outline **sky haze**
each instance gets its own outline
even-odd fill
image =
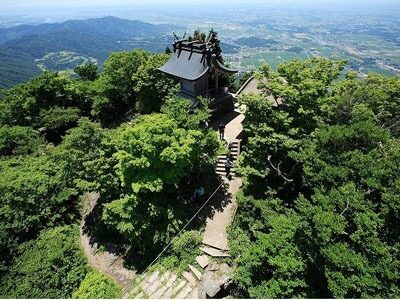
[[[217,5],[213,0],[163,0],[146,1],[142,0],[115,0],[111,2],[108,0],[47,0],[2,0],[0,3],[0,10],[4,13],[6,9],[12,10],[21,9],[39,8],[48,9],[67,7],[69,8],[78,7],[99,7],[106,6],[110,7],[117,6],[127,6],[131,7],[136,6],[165,6],[178,5],[181,7],[189,7],[195,5],[207,6],[214,5],[218,6],[227,5],[231,6],[236,5],[262,5],[266,6],[271,5],[287,6],[312,8],[335,7],[340,7],[344,8],[349,7],[366,8],[370,7],[377,8],[400,8],[400,1],[396,0],[383,0],[379,1],[373,0],[355,0],[351,1],[345,0],[285,0],[281,1],[273,0],[238,0],[234,1],[230,0],[219,0]]]

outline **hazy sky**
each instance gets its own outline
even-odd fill
[[[400,0],[279,0],[198,0],[119,0],[0,0],[0,12],[5,13],[4,9],[35,8],[48,8],[71,7],[75,7],[90,6],[94,7],[105,6],[116,6],[125,5],[134,6],[157,5],[171,5],[190,6],[190,4],[201,5],[208,5],[218,3],[218,5],[246,4],[248,5],[256,3],[266,5],[270,4],[279,5],[292,5],[298,7],[304,5],[308,7],[313,7],[314,5],[318,7],[326,6],[333,7],[337,6],[346,7],[352,7],[356,6],[361,8],[363,7],[370,6],[386,8],[391,7],[400,7]]]

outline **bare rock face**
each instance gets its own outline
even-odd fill
[[[219,292],[221,288],[219,284],[215,281],[211,279],[208,279],[203,282],[203,288],[205,292],[209,297],[213,297]]]
[[[219,286],[224,286],[228,284],[230,280],[230,276],[232,271],[232,268],[228,265],[225,263],[224,263],[219,266],[219,269],[217,273],[220,275],[216,276],[216,278],[217,282],[221,285]]]
[[[204,292],[206,293],[208,297],[214,297],[221,289],[226,288],[230,283],[230,276],[232,272],[232,268],[228,264],[224,263],[220,264],[214,263],[208,266],[205,272],[202,276],[203,276],[203,280],[202,284]]]

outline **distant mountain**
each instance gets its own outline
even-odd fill
[[[276,45],[280,43],[272,39],[266,39],[252,36],[250,37],[243,37],[235,40],[235,43],[241,46],[246,46],[252,48],[270,47]]]
[[[91,57],[97,60],[100,66],[111,52],[131,49],[139,47],[154,52],[162,51],[171,43],[172,31],[182,28],[180,26],[162,25],[156,25],[139,21],[126,20],[113,17],[95,19],[67,21],[62,23],[44,24],[33,26],[24,25],[11,28],[0,29],[0,87],[6,87],[26,80],[41,72],[40,68],[35,64],[35,59],[42,59],[46,54],[65,51]]]
[[[241,48],[234,45],[222,42],[221,41],[220,46],[224,54],[234,54],[239,52],[240,49]]]
[[[163,31],[168,30],[168,28],[176,28],[176,26],[164,25],[155,25],[139,21],[126,20],[110,16],[108,17],[83,20],[72,20],[61,23],[49,23],[37,25],[24,25],[8,28],[0,29],[0,44],[19,39],[20,38],[28,36],[67,31],[77,32],[82,34],[99,35],[117,39],[121,39],[141,36],[144,37],[150,34],[156,35]]]

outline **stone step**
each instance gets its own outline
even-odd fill
[[[189,266],[188,264],[189,268],[193,274],[197,279],[198,280],[200,281],[202,278],[202,273],[197,269],[193,266],[189,264]]]
[[[226,156],[225,158],[221,158],[216,161],[221,163],[223,163],[227,160]],[[238,156],[239,155],[233,154],[232,157],[235,161],[236,160]]]
[[[226,173],[220,172],[216,172],[216,174],[222,177],[226,177]],[[236,177],[236,175],[231,173],[230,175],[231,179]]]
[[[159,271],[154,271],[156,272],[150,273],[152,274],[144,278],[145,279],[141,281],[139,285],[141,289],[147,293],[148,288],[152,285],[153,282],[157,280],[159,275]]]
[[[220,170],[224,169],[225,171],[225,165],[223,164],[217,164],[216,167],[216,169],[220,169]],[[234,168],[234,167],[235,166],[231,167],[231,170],[235,169]]]
[[[179,299],[183,299],[187,297],[193,290],[193,289],[190,285],[186,285],[174,298]]]
[[[226,252],[230,250],[230,249],[228,245],[224,243],[220,243],[220,241],[219,240],[215,241],[209,237],[205,237],[202,242],[204,246],[210,247],[210,248],[218,250],[223,252],[224,253],[229,254]]]
[[[177,295],[183,288],[189,285],[187,281],[183,279],[182,279],[175,285],[177,286],[173,287],[173,292],[171,296],[170,297],[173,295]]]
[[[144,290],[145,292],[149,297],[154,293],[160,288],[163,286],[162,282],[161,280],[157,280],[152,283]]]
[[[223,164],[217,164],[216,168],[219,169],[217,168],[221,169],[225,169],[225,165]],[[235,168],[233,167],[235,166],[231,167],[231,169]]]
[[[217,160],[217,165],[219,163],[220,164],[224,164],[227,159],[225,158],[223,159],[221,159]],[[236,161],[238,157],[236,156],[232,156],[234,162],[235,161]]]
[[[199,288],[197,287],[195,287],[192,292],[192,293],[188,295],[187,299],[199,299]]]
[[[173,285],[177,279],[177,276],[174,274],[171,275],[171,276],[165,284],[168,287],[173,287]]]
[[[208,266],[209,262],[209,259],[207,255],[201,255],[196,257],[196,261],[199,265],[200,267],[204,269]]]
[[[174,288],[173,287],[169,287],[171,288],[168,288],[166,292],[159,298],[161,299],[171,299],[172,296],[174,292]]]
[[[129,295],[133,296],[138,294],[141,290],[140,286],[138,285],[137,285],[130,291],[128,297]]]
[[[196,286],[197,282],[196,278],[192,275],[193,274],[186,271],[182,273],[182,275],[192,286]]]
[[[173,285],[177,278],[178,277],[174,274],[168,271],[165,273],[164,273],[161,279],[164,284],[156,291],[151,295],[150,296],[151,299],[158,299],[162,298],[163,295],[167,294],[169,289],[171,289],[169,297],[172,295],[173,291]]]
[[[218,161],[216,165],[219,166],[224,166],[225,168],[225,160],[223,161]],[[232,161],[235,162],[235,159]]]
[[[223,158],[221,158],[217,160],[217,163],[223,163],[228,159],[226,158],[221,159]],[[238,157],[237,155],[232,155],[232,157],[235,161]]]
[[[214,248],[206,246],[202,247],[201,246],[200,250],[209,255],[213,257],[229,257],[231,256],[227,253],[226,253]]]
[[[163,294],[167,291],[169,287],[168,287],[165,285],[162,286],[149,297],[151,299],[160,299]]]
[[[144,299],[145,297],[145,295],[143,291],[141,292],[137,295],[136,295],[134,299]]]
[[[226,173],[226,171],[225,167],[217,167],[216,170],[217,174],[219,172]],[[230,173],[235,173],[235,169],[233,168],[231,168],[230,171]]]
[[[227,175],[227,174],[222,172],[219,172],[215,174],[222,177],[226,177]],[[231,178],[236,178],[236,174],[234,174],[230,173],[230,178],[233,179]]]
[[[179,290],[188,283],[187,282],[186,280],[181,280],[178,282],[177,283],[175,287],[176,290]]]

